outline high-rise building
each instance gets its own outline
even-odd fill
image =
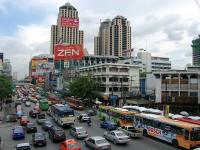
[[[3,63],[3,55],[4,57],[3,53],[0,53],[0,59]]]
[[[11,76],[12,68],[11,63],[9,59],[4,59],[3,64],[3,73],[7,76]]]
[[[13,72],[13,74],[12,79],[16,81],[18,80],[17,72]]]
[[[76,26],[63,26],[62,21],[63,18],[67,18],[68,20],[72,19],[76,19],[79,22],[78,12],[76,8],[69,3],[66,3],[66,4],[60,7],[59,10],[57,22],[57,25],[52,25],[51,28],[51,47],[50,45],[51,50],[51,54],[54,54],[54,45],[59,43],[70,44],[83,44],[84,40],[84,32],[80,30],[78,25]]]
[[[193,51],[192,55],[193,55],[192,59],[193,65],[200,65],[200,34],[199,37],[196,39],[192,41],[192,45],[191,45],[193,49]]]
[[[104,20],[106,21],[101,22],[99,30],[98,36],[94,38],[94,51],[95,55],[110,56],[124,56],[124,55],[127,50],[131,50],[131,28],[130,23],[125,17],[121,16],[117,16],[111,21],[108,19]]]

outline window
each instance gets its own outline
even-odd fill
[[[186,140],[189,140],[189,131],[187,130],[185,130],[185,135],[184,136]]]
[[[143,119],[143,123],[149,126],[153,126],[153,121],[145,118]]]

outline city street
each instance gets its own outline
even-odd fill
[[[126,145],[115,145],[111,142],[112,148],[114,150],[120,150],[122,149],[131,150],[175,150],[175,148],[170,145],[169,144],[155,139],[143,137],[142,139],[131,139],[131,141]],[[0,125],[0,135],[1,135],[3,139],[3,144],[4,146],[3,150],[13,150],[15,145],[19,143],[28,142],[32,143],[31,142],[31,134],[26,134],[26,136],[25,140],[12,140],[12,128],[17,125],[19,125],[19,123],[5,123]],[[100,121],[95,117],[93,117],[92,120],[92,126],[88,127],[86,123],[80,123],[76,121],[75,125],[78,126],[82,126],[88,131],[89,135],[89,136],[102,135],[106,130],[100,128],[99,125]],[[58,143],[53,143],[48,139],[48,143],[46,147],[41,147],[35,148],[33,149],[44,150],[58,150]],[[23,107],[24,113],[28,115],[28,113],[31,108],[31,107],[24,107],[24,104]],[[83,150],[89,149],[85,147],[83,140],[78,140],[78,141],[82,147]],[[67,138],[72,138],[72,137],[69,133],[69,129],[65,129],[65,130],[67,134]],[[39,132],[44,132],[39,124],[37,126]],[[35,120],[36,119],[29,118],[31,122],[35,122],[33,123],[37,124]],[[56,125],[52,120],[51,117],[47,116],[49,120],[50,120]],[[46,131],[46,136],[48,137],[48,135]],[[31,105],[34,106],[33,102]]]

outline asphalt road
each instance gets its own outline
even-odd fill
[[[111,142],[112,148],[114,150],[163,150],[177,150],[169,144],[159,140],[147,137],[143,137],[140,139],[131,139],[131,141],[126,145],[115,145]],[[17,125],[19,125],[19,122],[16,123],[6,123],[0,124],[0,135],[2,136],[3,142],[3,150],[13,150],[15,145],[19,143],[28,142],[32,143],[31,142],[31,138],[32,138],[31,134],[26,134],[26,138],[23,140],[12,140],[12,128]],[[99,125],[100,121],[95,117],[93,117],[92,120],[92,126],[88,127],[86,123],[80,123],[76,120],[75,126],[82,126],[88,131],[89,135],[90,136],[103,135],[103,133],[107,130],[102,129]],[[37,125],[38,131],[39,132],[45,132],[48,140],[47,142],[47,146],[34,148],[32,149],[43,150],[58,150],[58,143],[54,143],[48,139],[48,133],[43,131],[40,125]],[[25,107],[23,104],[23,109],[26,115],[28,116],[29,109],[30,111],[34,105],[32,102],[31,106],[32,105],[31,107]],[[82,146],[82,150],[86,150],[88,149],[84,144],[83,140],[77,140],[80,145]],[[73,138],[69,133],[69,129],[65,128],[64,130],[66,131],[67,138]],[[37,124],[35,120],[36,119],[29,118],[30,122]],[[50,120],[57,126],[49,116],[48,117],[49,121]]]

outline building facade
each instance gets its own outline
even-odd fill
[[[130,58],[128,58],[124,59],[119,62],[127,64],[139,65],[141,69],[139,70],[142,72],[150,73],[154,71],[163,70],[170,70],[171,68],[171,60],[170,62],[169,58],[165,57],[160,57],[152,56],[151,53],[150,53],[145,50],[141,49],[137,54],[138,55]]]
[[[86,76],[90,74],[94,78],[98,81],[102,83],[102,87],[101,91],[103,94],[104,95],[115,95],[122,98],[127,97],[128,97],[134,92],[138,92],[139,90],[139,67],[134,65],[121,64],[105,63],[104,64],[100,64],[91,66],[85,67],[80,68],[80,72],[79,72],[81,76]]]
[[[192,53],[192,59],[193,65],[200,65],[200,34],[199,37],[196,39],[192,41],[192,45],[191,45],[193,50]]]
[[[12,76],[12,67],[11,63],[9,59],[4,59],[2,66],[3,64],[3,74],[10,77]]]
[[[53,54],[54,54],[54,48],[55,44],[61,43],[68,44],[83,44],[84,42],[84,32],[80,30],[79,31],[79,26],[64,26],[62,23],[62,19],[63,17],[69,19],[75,19],[79,21],[79,18],[77,9],[69,3],[66,3],[66,4],[60,7],[59,10],[57,21],[57,25],[52,25],[51,28],[51,42],[50,49],[51,49],[50,53]]]
[[[154,72],[154,74],[156,78],[155,80],[156,88],[155,93],[156,91],[156,97],[155,102],[160,104],[162,105],[166,104],[171,106],[169,107],[173,110],[172,112],[182,111],[184,110],[190,112],[194,112],[192,113],[199,111],[198,105],[200,104],[200,71],[198,71],[187,69],[189,70],[176,70],[164,71]]]
[[[130,49],[131,49],[131,28],[130,23],[125,17],[121,16],[116,16],[112,21],[108,19],[102,22],[101,22],[98,35],[94,39],[94,53],[95,55],[108,56],[124,56],[125,52],[126,51]]]

